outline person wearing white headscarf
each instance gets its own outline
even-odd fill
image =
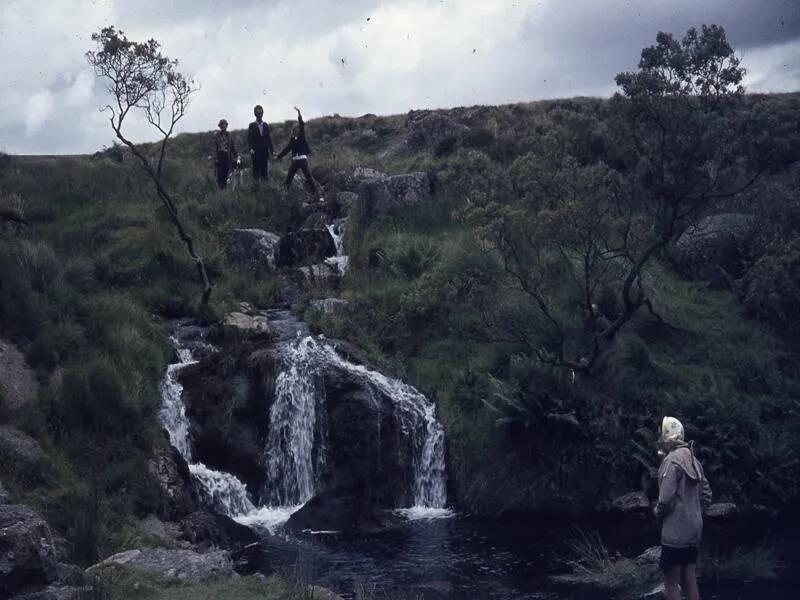
[[[661,554],[660,565],[664,572],[664,581],[667,600],[681,600],[679,584],[681,584],[688,600],[700,600],[696,577],[696,566],[703,525],[702,510],[711,504],[711,489],[701,464],[694,455],[692,444],[687,444],[684,439],[684,427],[678,419],[667,416],[662,419],[658,442],[659,452],[664,458],[658,472],[659,496],[654,511],[661,524]]]

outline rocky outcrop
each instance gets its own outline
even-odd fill
[[[446,145],[448,149],[453,149],[463,141],[470,132],[470,128],[457,122],[442,114],[427,110],[420,111],[409,111],[406,120],[407,135],[406,142],[408,148],[413,151],[430,151],[436,153],[441,152]]]
[[[24,356],[14,344],[9,341],[0,338],[0,395],[4,398],[7,408],[13,411],[29,404],[37,398],[39,386],[34,373],[27,364]]]
[[[89,578],[101,575],[105,569],[116,567],[132,568],[152,574],[169,581],[184,583],[199,583],[211,580],[225,579],[233,575],[233,563],[229,552],[221,550],[199,553],[193,550],[181,549],[144,548],[118,553],[87,569],[86,574]]]
[[[49,526],[35,511],[23,505],[1,504],[0,509],[0,597],[8,597],[18,593],[37,590],[58,581],[60,572],[59,567],[60,557],[56,544]]]
[[[221,546],[235,551],[260,540],[250,527],[240,524],[226,516],[204,510],[198,510],[184,517],[179,523],[181,539],[188,541],[198,549],[202,551]]]
[[[327,468],[320,491],[289,519],[287,526],[291,529],[330,529],[368,533],[385,527],[387,522],[382,510],[414,503],[409,486],[409,476],[412,471],[410,443],[398,429],[393,401],[379,390],[341,368],[328,365],[323,375],[328,421],[328,453],[326,459]]]
[[[244,345],[237,349],[231,348],[181,369],[178,376],[183,388],[183,399],[190,422],[190,434],[193,441],[194,459],[207,465],[233,474],[246,483],[251,491],[260,490],[265,476],[263,466],[264,437],[266,432],[267,404],[271,391],[264,388],[263,375],[256,364],[250,366],[247,356],[255,350],[251,345]]]
[[[347,262],[335,260],[332,256],[332,258],[322,263],[301,267],[296,270],[298,283],[304,286],[324,286],[334,288],[338,286],[345,272],[344,266]]]
[[[236,229],[231,232],[227,245],[228,256],[237,264],[256,275],[270,274],[275,271],[279,261],[279,251],[281,244],[281,239],[277,234],[259,229]]]
[[[155,450],[147,465],[148,485],[152,491],[151,497],[156,499],[155,506],[149,507],[156,511],[157,515],[165,519],[177,519],[197,509],[197,499],[191,485],[191,476],[186,462],[176,449],[171,447]]]
[[[415,205],[430,198],[431,185],[427,174],[422,172],[414,172],[405,174],[393,175],[370,179],[363,182],[360,187],[360,194],[364,199],[370,212],[378,215],[388,213],[402,207]]]
[[[49,464],[49,459],[37,442],[27,434],[10,425],[1,425],[0,430],[0,461],[13,465],[15,469],[23,473],[28,477],[41,477]]]
[[[755,233],[756,219],[753,215],[732,213],[707,216],[686,230],[675,242],[674,257],[676,265],[683,273],[696,278],[721,281],[728,277],[737,278],[743,274],[743,260],[747,255],[748,247]]]
[[[348,209],[343,211],[343,215],[357,202],[361,201],[369,214],[384,214],[405,206],[415,205],[431,198],[432,186],[428,174],[423,172],[415,172],[391,175],[366,167],[357,167],[351,170],[338,172],[334,178],[337,189],[341,190],[336,196]]]

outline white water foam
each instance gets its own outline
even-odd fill
[[[259,528],[274,533],[277,528],[285,523],[294,512],[299,509],[302,505],[297,506],[275,507],[258,507],[247,513],[233,517],[234,520],[241,524],[254,528]]]
[[[410,521],[424,520],[445,519],[451,518],[457,516],[457,513],[447,508],[435,508],[420,506],[416,506],[408,508],[396,509],[392,512]]]

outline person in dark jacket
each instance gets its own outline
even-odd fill
[[[256,105],[254,108],[255,121],[249,124],[248,133],[248,142],[252,160],[254,187],[254,191],[258,189],[260,181],[267,181],[268,175],[268,158],[274,154],[274,150],[271,138],[269,125],[262,120],[264,111],[262,105]]]
[[[214,132],[215,160],[217,182],[219,189],[225,189],[231,167],[235,162],[237,154],[233,138],[227,130],[228,124],[227,120],[221,119],[218,124],[219,131]]]
[[[292,161],[290,166],[284,183],[287,190],[288,190],[298,169],[302,171],[307,182],[314,190],[320,203],[324,203],[324,199],[322,195],[321,189],[312,175],[308,162],[308,156],[312,153],[306,138],[305,125],[300,110],[295,105],[294,109],[297,111],[298,119],[298,124],[293,127],[291,138],[284,149],[278,154],[277,158],[282,159],[287,153],[291,152],[292,156]]]
[[[694,455],[693,446],[684,442],[684,429],[679,420],[672,417],[664,417],[661,425],[658,445],[659,451],[664,457],[658,472],[659,496],[654,510],[656,517],[661,523],[661,554],[660,565],[664,572],[664,581],[667,600],[681,600],[679,585],[681,584],[688,600],[700,600],[696,577],[696,566],[703,525],[702,511],[711,504],[712,493],[701,464]]]

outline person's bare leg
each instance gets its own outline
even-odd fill
[[[682,584],[687,600],[699,600],[700,598],[696,575],[696,564],[690,564],[683,567],[681,572]]]
[[[681,600],[681,595],[679,585],[681,577],[681,566],[671,566],[664,569],[664,583],[666,600]]]

